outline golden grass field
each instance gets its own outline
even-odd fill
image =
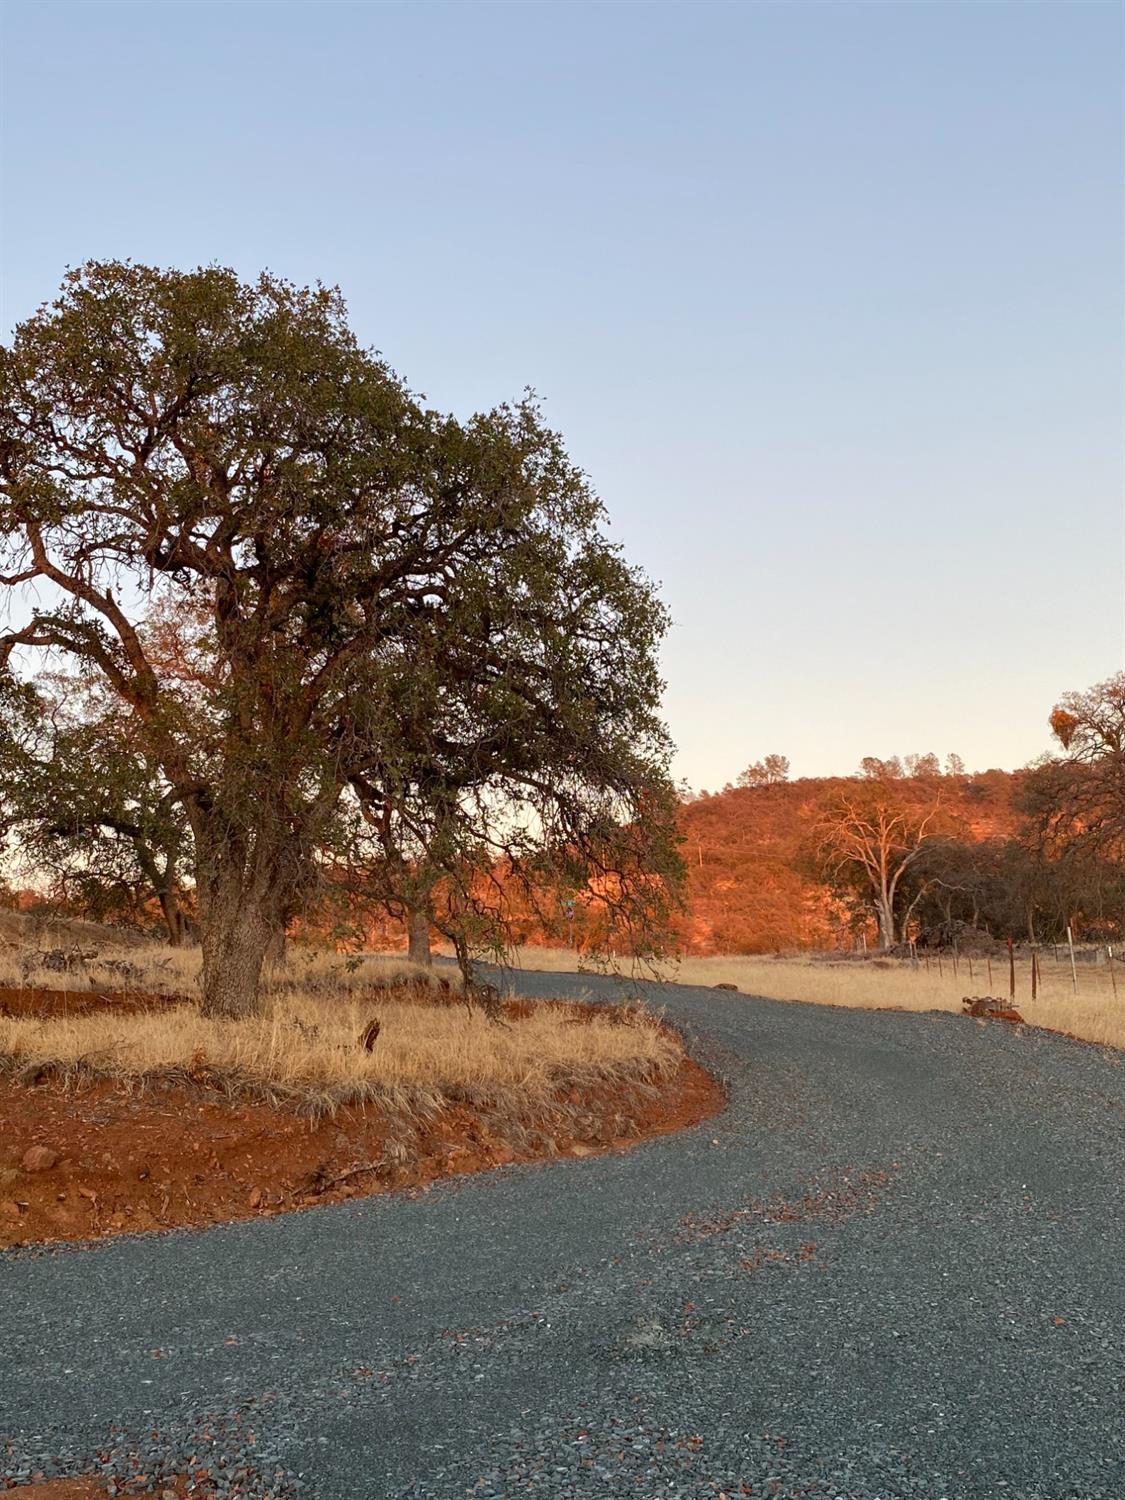
[[[237,1022],[204,1019],[192,999],[200,961],[199,952],[153,946],[108,949],[63,974],[27,962],[34,949],[15,945],[0,950],[0,985],[15,990],[111,991],[168,997],[173,1003],[117,1013],[109,1006],[75,1015],[0,1014],[0,1072],[20,1078],[49,1067],[57,1073],[108,1076],[125,1081],[159,1077],[206,1078],[212,1085],[300,1103],[315,1113],[370,1099],[411,1114],[433,1112],[450,1098],[517,1112],[542,1107],[558,1090],[602,1083],[648,1084],[673,1075],[683,1057],[676,1039],[642,1010],[615,1008],[600,1016],[580,1007],[539,1005],[518,1009],[497,1026],[448,995],[437,996],[435,976],[393,955],[350,960],[345,955],[298,950],[265,977],[263,1014]],[[364,1028],[376,1018],[381,1028],[371,1052],[359,1045]],[[384,987],[406,978],[414,989]],[[458,985],[454,971],[443,969],[441,977]]]
[[[796,957],[737,956],[689,958],[660,967],[660,977],[673,982],[696,985],[736,984],[742,993],[786,1001],[840,1005],[853,1008],[885,1008],[915,1011],[942,1010],[961,1013],[963,996],[1008,995],[1008,959],[992,960],[991,981],[985,960],[960,958],[956,967],[943,955],[940,969],[933,958],[915,968],[907,961],[874,957],[865,962]],[[1030,959],[1017,959],[1015,1007],[1029,1024],[1055,1029],[1095,1043],[1125,1048],[1125,966],[1116,966],[1117,995],[1108,965],[1078,964],[1078,993],[1072,989],[1071,972],[1065,957],[1057,964],[1049,948],[1040,958],[1041,986],[1037,1000],[1031,1001]],[[514,956],[517,967],[555,972],[574,971],[583,962],[580,955],[561,949],[524,948]],[[635,977],[650,977],[639,968]]]
[[[373,999],[366,1001],[291,997],[274,1002],[262,1016],[240,1021],[207,1021],[191,1003],[115,1016],[100,1012],[74,1017],[0,1017],[0,1070],[24,1076],[43,1066],[126,1079],[176,1075],[227,1074],[279,1099],[298,1098],[320,1110],[372,1098],[414,1113],[438,1108],[443,1097],[490,1105],[541,1104],[557,1089],[606,1082],[651,1083],[676,1071],[682,1054],[674,1040],[648,1017],[633,1014],[628,1025],[579,1016],[567,1007],[534,1007],[529,1014],[497,1027],[461,1006],[434,1006]],[[371,1052],[365,1051],[357,1040],[374,1017],[382,1028]]]

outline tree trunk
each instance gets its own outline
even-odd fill
[[[910,942],[909,928],[915,911],[927,892],[928,887],[924,885],[918,892],[908,906],[899,924],[900,942],[907,946]]]
[[[203,924],[202,1013],[209,1018],[239,1019],[256,1013],[259,1008],[259,986],[264,960],[278,924],[270,919],[257,904],[243,900],[231,899],[211,903]]]
[[[167,931],[170,946],[181,947],[186,944],[186,924],[178,902],[177,892],[171,889],[163,889],[158,892],[159,902]]]
[[[158,901],[167,932],[169,944],[174,947],[184,946],[186,939],[186,924],[180,906],[173,857],[164,850],[163,869],[158,865],[156,857],[143,841],[138,839],[133,842],[138,863]]]
[[[432,968],[433,964],[430,942],[430,925],[428,915],[425,911],[416,909],[408,910],[409,955],[410,960],[427,968]]]
[[[272,966],[279,966],[285,964],[287,953],[287,937],[285,925],[280,923],[273,928],[270,934],[265,954],[265,962]]]
[[[895,941],[895,931],[894,914],[890,903],[877,899],[876,904],[876,909],[878,924],[880,949],[885,952],[894,947]]]

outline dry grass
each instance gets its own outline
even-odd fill
[[[686,959],[661,969],[661,978],[691,985],[736,984],[741,992],[786,1001],[840,1005],[855,1008],[887,1008],[913,1011],[944,1010],[961,1014],[964,995],[1008,995],[1008,960],[993,961],[991,988],[985,959],[973,959],[971,976],[968,959],[960,957],[956,973],[950,960],[943,958],[940,974],[935,959],[914,969],[909,962],[886,959],[835,962],[805,957],[734,956]],[[1069,967],[1048,956],[1040,961],[1043,981],[1037,1000],[1031,1001],[1030,960],[1017,961],[1016,1007],[1028,1023],[1062,1031],[1091,1042],[1125,1048],[1125,968],[1117,969],[1118,996],[1106,965],[1079,964],[1077,995],[1072,989]],[[565,949],[521,949],[517,960],[522,968],[560,972],[578,969],[581,957]]]
[[[524,1116],[546,1106],[559,1090],[603,1083],[650,1085],[676,1071],[683,1054],[673,1037],[642,1011],[607,1010],[600,1015],[575,1006],[532,1006],[496,1026],[437,989],[441,979],[459,990],[457,971],[443,968],[438,976],[393,954],[361,957],[298,949],[265,976],[263,1014],[237,1022],[204,1019],[196,1003],[199,952],[153,946],[107,949],[63,972],[31,962],[39,949],[11,946],[0,950],[0,986],[84,992],[109,990],[168,997],[144,1009],[116,1013],[108,1008],[68,1016],[0,1015],[0,1072],[26,1079],[48,1071],[60,1076],[108,1076],[134,1084],[158,1078],[200,1082],[238,1094],[294,1103],[316,1114],[352,1102],[372,1101],[413,1116],[435,1113],[448,1101],[465,1101]],[[371,1020],[381,1023],[377,1041],[369,1052],[358,1041]],[[77,932],[77,946],[90,952],[89,932]]]
[[[13,944],[42,948],[69,947],[77,943],[83,946],[92,946],[101,943],[123,948],[133,948],[146,944],[146,939],[127,930],[76,919],[0,909],[0,945]]]
[[[276,1099],[299,1101],[319,1111],[371,1099],[415,1114],[440,1109],[443,1099],[513,1107],[538,1107],[560,1089],[603,1082],[650,1083],[674,1073],[682,1055],[675,1041],[646,1014],[631,1012],[625,1025],[617,1014],[589,1017],[570,1007],[537,1006],[501,1027],[459,1005],[287,997],[275,1000],[260,1017],[227,1022],[204,1019],[191,1003],[122,1015],[99,1013],[63,1018],[0,1017],[0,1069],[21,1078],[49,1069],[57,1073],[111,1076],[123,1080],[182,1077]],[[378,1018],[381,1030],[370,1053],[358,1041],[371,1019]]]
[[[67,936],[45,933],[36,942],[8,943],[0,948],[0,986],[49,988],[77,992],[93,990],[133,990],[171,997],[192,997],[197,994],[201,960],[198,948],[177,949],[153,943],[122,947],[119,938],[103,942],[92,924],[74,923]],[[439,977],[458,989],[461,981],[456,970],[443,968],[439,976],[395,954],[358,957],[310,949],[293,949],[283,965],[267,969],[262,986],[267,997],[325,994],[354,997],[375,987],[408,981],[435,985]],[[96,952],[96,958],[76,958],[72,967],[61,971],[35,962],[36,955],[54,949],[78,955]]]

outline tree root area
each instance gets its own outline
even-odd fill
[[[298,1209],[393,1190],[423,1190],[435,1180],[517,1162],[598,1154],[698,1123],[723,1109],[726,1096],[714,1077],[686,1057],[673,1077],[642,1088],[616,1083],[561,1090],[522,1118],[452,1101],[431,1120],[389,1115],[375,1105],[351,1106],[313,1120],[263,1104],[233,1101],[203,1088],[153,1082],[140,1090],[106,1079],[27,1086],[0,1079],[0,1248],[98,1239],[119,1234],[202,1226]]]

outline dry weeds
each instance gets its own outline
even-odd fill
[[[914,968],[908,961],[877,958],[866,962],[825,960],[806,957],[735,956],[688,958],[662,968],[660,977],[673,982],[711,987],[720,984],[736,984],[740,992],[779,1000],[863,1008],[962,1012],[962,997],[989,994],[1007,997],[1009,981],[1007,958],[992,961],[991,987],[987,962],[979,959],[960,958],[955,973],[951,960],[943,956],[940,973],[935,958]],[[1049,951],[1040,961],[1042,984],[1036,1001],[1031,1000],[1030,960],[1017,960],[1015,1005],[1027,1023],[1057,1030],[1094,1043],[1125,1048],[1125,967],[1117,966],[1117,995],[1107,965],[1078,964],[1078,993],[1073,992],[1068,962],[1056,963]],[[582,957],[568,950],[525,948],[517,955],[519,967],[557,972],[576,970]]]
[[[201,960],[199,948],[173,948],[155,943],[136,946],[98,940],[98,929],[74,922],[65,934],[44,932],[35,943],[8,943],[0,948],[0,986],[49,988],[74,992],[97,990],[136,990],[172,998],[192,998],[197,994]],[[333,995],[354,998],[375,988],[407,981],[437,986],[441,979],[458,990],[462,981],[455,967],[443,967],[439,975],[395,954],[355,956],[313,949],[292,949],[283,965],[266,968],[262,989],[269,1000],[289,996]],[[69,966],[61,969],[36,961],[36,956],[54,951],[70,960]]]
[[[541,1110],[558,1091],[602,1084],[649,1085],[674,1075],[683,1057],[677,1041],[644,1012],[594,1014],[569,1006],[531,1006],[500,1027],[462,1006],[412,1003],[393,990],[361,997],[303,992],[273,996],[260,1016],[238,1021],[203,1019],[195,1003],[183,1002],[125,1014],[97,1011],[83,1015],[44,1018],[0,1015],[0,1072],[24,1081],[47,1074],[68,1078],[104,1076],[132,1085],[148,1081],[197,1082],[239,1096],[295,1105],[315,1115],[349,1103],[373,1102],[401,1115],[433,1116],[449,1101],[466,1102],[518,1116]],[[378,1036],[370,1052],[360,1042],[372,1019],[379,1020]]]
[[[147,943],[145,938],[126,929],[70,918],[4,909],[0,909],[0,949],[9,944],[41,948],[68,947],[78,943],[89,946],[99,943],[120,947],[133,948]]]
[[[158,1079],[203,1082],[231,1093],[293,1103],[316,1114],[347,1103],[376,1102],[396,1112],[428,1116],[452,1099],[519,1113],[541,1109],[557,1091],[611,1083],[646,1086],[674,1074],[683,1056],[674,1038],[643,1012],[547,1005],[523,1007],[498,1027],[456,1001],[461,985],[456,969],[426,970],[398,955],[353,956],[298,948],[263,977],[263,1014],[237,1022],[204,1019],[197,1006],[200,952],[157,945],[107,947],[98,931],[74,922],[62,933],[38,932],[30,945],[9,943],[0,952],[0,986],[16,989],[127,993],[158,998],[146,1009],[115,1013],[110,1007],[79,1015],[0,1015],[0,1072],[23,1079],[43,1074],[110,1077],[129,1084]],[[379,1022],[378,1037],[370,1051],[360,1041],[373,1019]]]

